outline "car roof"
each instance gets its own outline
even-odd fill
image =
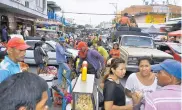
[[[25,38],[27,39],[25,40],[41,40],[43,38],[41,37],[37,37],[29,36]],[[47,41],[51,39],[50,38],[46,38],[45,36],[45,38]]]
[[[116,31],[114,32],[115,36],[128,35],[135,35],[148,36],[149,38],[149,34],[147,33],[138,32],[134,31]]]

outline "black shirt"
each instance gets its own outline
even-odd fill
[[[108,80],[107,78],[106,81],[104,83],[104,89],[103,93],[104,97],[104,101],[113,101],[113,104],[119,106],[125,106],[125,97],[124,88],[121,84],[117,84],[116,82]]]

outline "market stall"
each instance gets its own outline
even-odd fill
[[[81,74],[78,78],[74,88],[73,89],[73,104],[72,109],[75,110],[98,110],[98,97],[97,86],[94,84],[95,80],[95,76],[91,74],[87,74],[87,79],[86,81],[82,81],[81,78]]]
[[[43,20],[39,19],[37,20],[36,21],[36,36],[42,37],[43,36],[47,36],[51,38],[55,38],[58,37],[58,32],[60,32],[60,28],[62,25],[63,24],[55,20]]]

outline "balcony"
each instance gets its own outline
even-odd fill
[[[54,13],[56,12],[48,12],[47,15],[48,15],[48,19],[51,19],[56,20],[56,16],[58,16]]]

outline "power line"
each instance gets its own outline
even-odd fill
[[[98,13],[85,13],[73,12],[65,12],[63,13],[72,14],[81,14],[94,15],[121,15],[119,14],[110,14]]]

